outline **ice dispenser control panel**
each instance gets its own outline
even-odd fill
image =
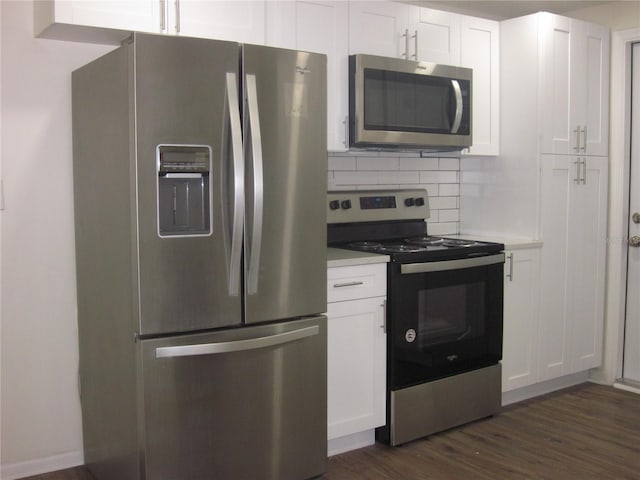
[[[156,150],[157,172],[157,196],[158,233],[160,237],[207,235],[211,234],[211,194],[210,190],[211,156],[211,147],[204,145],[158,145]]]

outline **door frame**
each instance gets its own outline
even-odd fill
[[[611,385],[622,377],[626,299],[627,265],[627,246],[629,207],[630,170],[631,108],[630,98],[631,88],[631,65],[632,43],[640,42],[640,27],[626,30],[612,32],[611,53],[611,91],[609,163],[610,167],[609,184],[608,231],[607,254],[605,327],[603,362],[601,367],[592,371],[589,377],[594,381]]]

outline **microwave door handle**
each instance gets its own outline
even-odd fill
[[[264,187],[263,178],[263,160],[256,80],[256,76],[252,74],[246,74],[246,91],[248,108],[253,170],[253,219],[250,234],[250,243],[248,252],[248,267],[247,294],[256,294],[258,290],[258,281],[262,238],[263,218],[263,191]]]
[[[236,296],[240,294],[240,282],[243,224],[245,203],[244,202],[244,167],[242,137],[237,80],[235,72],[226,72],[227,112],[231,136],[231,154],[233,166],[232,190],[233,200],[233,213],[229,217],[231,221],[231,246],[228,260],[229,264],[229,295]],[[229,161],[227,156],[223,161]],[[228,202],[225,197],[224,202]]]
[[[463,111],[463,103],[462,94],[459,82],[456,80],[451,80],[451,84],[454,92],[456,103],[456,109],[453,124],[451,130],[451,134],[457,134],[460,127]]]

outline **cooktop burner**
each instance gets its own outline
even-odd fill
[[[414,237],[405,239],[404,242],[410,245],[431,246],[460,247],[466,247],[475,245],[479,242],[473,240],[459,239],[455,239],[439,237],[429,236],[424,236],[422,237]]]

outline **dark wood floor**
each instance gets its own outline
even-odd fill
[[[455,480],[538,479],[567,480],[640,479],[640,395],[593,384],[585,384],[507,407],[500,415],[393,448],[379,444],[330,458],[324,480]],[[83,467],[28,478],[30,480],[94,480]]]

